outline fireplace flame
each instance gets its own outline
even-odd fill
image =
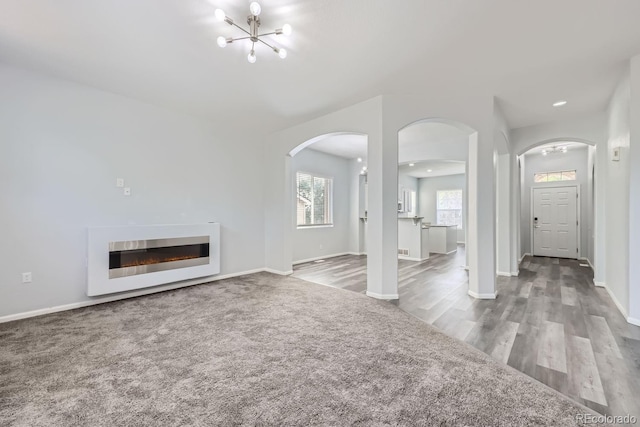
[[[190,259],[199,258],[199,255],[185,255],[183,256],[179,256],[159,258],[153,258],[137,259],[124,263],[122,263],[121,268],[128,267],[132,267],[146,265],[150,265],[168,262],[186,260]]]

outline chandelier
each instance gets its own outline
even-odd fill
[[[566,145],[562,146],[555,146],[555,145],[550,147],[546,147],[542,149],[542,154],[543,156],[547,156],[549,154],[554,154],[561,153],[563,154],[567,152],[567,147]]]
[[[259,16],[261,12],[261,6],[256,2],[252,2],[249,7],[250,14],[247,18],[247,22],[249,29],[247,30],[238,25],[220,9],[215,9],[215,16],[219,21],[223,21],[238,28],[248,35],[243,37],[233,38],[226,38],[222,36],[217,38],[217,44],[223,48],[228,44],[241,40],[249,40],[251,43],[251,49],[247,57],[250,63],[256,63],[255,47],[256,43],[262,43],[271,49],[283,59],[287,57],[287,51],[283,48],[276,47],[265,41],[262,37],[273,35],[283,35],[287,36],[291,34],[292,30],[290,25],[286,24],[281,28],[267,33],[259,34],[258,31],[261,23]]]

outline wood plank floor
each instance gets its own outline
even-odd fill
[[[640,418],[640,328],[627,323],[605,290],[594,286],[592,270],[573,260],[536,257],[526,257],[521,263],[519,277],[498,277],[498,296],[497,300],[477,300],[467,295],[468,274],[462,267],[465,258],[464,247],[460,246],[456,253],[449,255],[431,254],[431,259],[421,262],[399,260],[399,300],[392,303],[459,340],[463,340],[498,360],[519,370],[600,413],[611,415],[633,415]],[[362,293],[366,292],[366,256],[348,255],[295,266],[293,275],[304,280]]]

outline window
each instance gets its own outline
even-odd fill
[[[330,178],[315,176],[307,173],[297,172],[297,196],[296,200],[297,218],[297,225],[300,227],[309,226],[332,225],[332,184],[333,180]]]
[[[534,183],[549,182],[568,181],[572,181],[576,180],[576,170],[572,170],[568,171],[549,172],[541,173],[534,173]]]
[[[462,191],[460,188],[455,190],[449,190],[437,191],[437,223],[441,225],[457,225],[460,230],[462,227]]]

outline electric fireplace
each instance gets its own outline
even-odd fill
[[[92,296],[120,292],[214,275],[220,272],[219,252],[220,252],[219,224],[215,223],[201,224],[107,227],[89,227],[88,270],[88,295]]]

